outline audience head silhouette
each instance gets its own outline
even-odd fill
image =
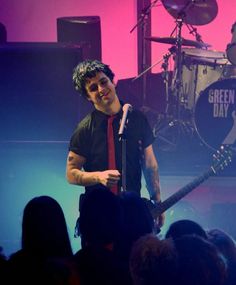
[[[196,222],[191,220],[185,219],[181,220],[179,220],[175,222],[172,223],[167,231],[165,236],[166,238],[170,238],[170,237],[174,239],[181,237],[185,235],[193,234],[207,239],[207,235],[204,229]]]
[[[174,240],[175,247],[178,253],[178,263],[179,269],[178,280],[178,284],[185,285],[193,284],[210,285],[223,285],[226,277],[226,265],[224,260],[222,256],[216,247],[211,243],[205,239],[199,236],[195,235],[185,235],[181,237]]]
[[[208,240],[210,241],[217,246],[217,247],[220,251],[226,258],[236,262],[236,244],[234,239],[228,234],[224,231],[220,229],[212,229],[208,231],[207,230]]]
[[[61,207],[58,202],[54,199],[48,196],[40,196],[34,198],[28,202],[24,209],[22,227],[22,249],[37,254],[47,256],[58,256],[62,257],[71,255],[72,251],[66,223],[63,211]]]
[[[81,205],[79,221],[79,226],[82,238],[84,245],[95,245],[102,246],[114,243],[118,235],[121,223],[121,214],[119,197],[113,194],[111,191],[103,189],[94,189],[85,195],[83,201]]]
[[[235,272],[236,264],[236,244],[234,239],[229,234],[222,230],[215,228],[217,229],[212,229],[207,232],[209,241],[216,245],[216,246],[224,257],[226,261],[227,265],[227,279],[226,283],[227,285],[232,284],[236,284],[236,270]]]
[[[122,227],[119,235],[119,239],[116,248],[117,252],[120,257],[128,260],[132,246],[135,241],[142,236],[153,232],[154,228],[154,221],[152,216],[146,204],[143,199],[138,196],[136,192],[122,192],[120,196],[121,198],[121,205],[122,209],[123,217]]]
[[[61,282],[66,282],[71,278],[73,270],[71,261],[73,256],[65,219],[62,209],[58,202],[54,199],[48,196],[41,196],[31,199],[25,206],[23,214],[22,227],[22,248],[10,256],[8,261],[10,274],[9,273],[10,284],[14,284],[18,283],[27,285],[32,284],[38,285],[39,284],[67,284]]]
[[[123,212],[125,223],[123,224],[125,233],[127,234],[129,239],[135,240],[144,235],[150,233],[152,233],[154,226],[154,221],[148,208],[143,199],[138,196],[136,192],[123,192],[121,195],[121,200]]]
[[[130,270],[134,285],[171,285],[176,284],[177,271],[178,265],[178,258],[176,250],[174,245],[171,239],[165,240],[159,240],[156,236],[152,234],[148,234],[138,239],[134,244],[131,252],[130,261]]]

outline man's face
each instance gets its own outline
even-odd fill
[[[94,105],[96,109],[103,111],[107,106],[111,105],[114,100],[116,95],[115,86],[113,82],[102,72],[98,72],[95,77],[91,78],[88,78],[86,84],[85,83],[85,88],[87,92],[88,100],[92,102]]]

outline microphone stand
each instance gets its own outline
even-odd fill
[[[121,136],[120,134],[120,139],[122,143],[122,191],[126,191],[127,190],[126,183],[126,142],[127,140],[126,135],[124,130],[124,132]]]
[[[132,106],[128,103],[123,106],[123,115],[120,123],[120,127],[118,132],[119,140],[123,141],[122,142],[122,191],[126,191],[126,132],[128,121],[128,115],[132,110]]]
[[[141,16],[138,20],[138,21],[135,25],[130,31],[131,34],[139,25],[143,24],[144,21],[146,16],[149,16],[147,15],[151,12],[150,11],[155,5],[158,1],[159,0],[155,0],[146,7],[142,10],[142,12]]]

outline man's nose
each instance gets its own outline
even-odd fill
[[[101,84],[98,84],[98,91],[101,92],[103,91],[105,87]]]

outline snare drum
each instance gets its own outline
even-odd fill
[[[231,31],[232,35],[231,43],[227,45],[226,54],[227,52],[227,57],[232,64],[236,65],[236,22],[235,22],[232,27]]]
[[[195,105],[194,114],[194,124],[198,134],[201,139],[206,145],[215,150],[218,149],[221,144],[226,144],[231,145],[235,147],[236,141],[236,78],[229,78],[231,79],[226,79],[215,82],[206,88],[200,95]]]
[[[181,94],[184,99],[186,109],[193,110],[200,93],[202,91],[208,86],[219,79],[224,78],[225,71],[228,67],[228,60],[225,53],[223,52],[193,48],[183,48],[182,65],[182,90]]]

